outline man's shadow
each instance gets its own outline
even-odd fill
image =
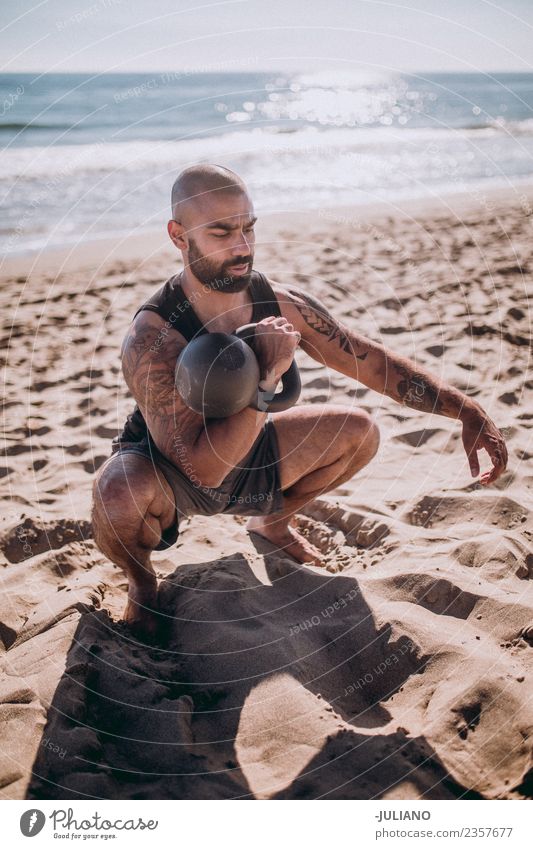
[[[392,642],[389,626],[378,629],[356,579],[313,568],[302,567],[265,552],[264,565],[270,585],[260,582],[240,552],[214,561],[180,566],[160,584],[159,603],[166,625],[161,646],[145,646],[134,639],[125,623],[114,623],[105,611],[83,614],[67,657],[66,670],[57,688],[43,733],[48,744],[40,746],[26,798],[255,798],[235,743],[242,717],[256,689],[277,680],[293,682],[300,692],[314,693],[313,714],[325,710],[337,717],[338,733],[327,737],[318,755],[278,793],[278,798],[316,798],[324,794],[339,798],[378,798],[392,786],[407,782],[413,794],[439,798],[458,795],[447,784],[446,772],[424,739],[409,739],[403,731],[381,734],[378,729],[391,719],[385,703],[411,675],[422,673],[425,663],[407,637]],[[292,709],[289,692],[275,703],[275,721],[283,726],[285,709]],[[262,717],[259,703],[259,733],[268,736],[271,716]]]

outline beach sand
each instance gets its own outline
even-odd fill
[[[299,525],[327,554],[325,569],[300,566],[247,534],[240,516],[193,517],[182,524],[178,547],[153,556],[169,635],[158,648],[137,644],[120,618],[126,601],[126,576],[99,553],[91,536],[90,505],[91,482],[132,405],[120,372],[119,347],[136,307],[180,266],[164,234],[15,259],[2,264],[3,355],[6,363],[4,427],[7,450],[2,475],[0,658],[0,794],[3,799],[162,798],[375,798],[382,799],[521,798],[533,795],[533,586],[531,318],[527,298],[533,274],[533,189],[380,207],[278,215],[259,223],[255,266],[276,280],[307,288],[353,328],[416,360],[478,400],[508,437],[509,467],[494,486],[482,489],[470,476],[458,422],[408,409],[298,354],[304,386],[300,404],[329,401],[362,407],[376,417],[382,436],[379,453],[369,466],[345,485],[304,508]]]

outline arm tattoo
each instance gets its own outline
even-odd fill
[[[139,330],[132,326],[124,340],[121,353],[123,365],[129,372],[133,374],[144,356],[153,342],[154,334],[153,329],[145,330]]]
[[[347,332],[340,323],[336,321],[319,301],[312,296],[292,288],[288,290],[299,299],[304,300],[304,305],[296,301],[294,305],[303,318],[307,325],[316,332],[327,337],[329,342],[336,342],[342,350],[355,356],[360,360],[366,359],[369,351],[365,351],[359,354],[355,354],[352,342]]]
[[[174,371],[166,365],[163,366],[140,369],[136,378],[138,385],[143,385],[144,391],[144,396],[143,400],[145,408],[154,416],[163,417],[174,412],[176,401],[176,390],[174,384]]]
[[[180,426],[185,429],[186,437],[181,440],[185,443],[197,436],[199,428],[196,415],[184,408],[175,388],[174,379],[175,362],[180,351],[185,346],[185,341],[168,335],[157,323],[151,323],[151,316],[143,316],[144,326],[132,325],[124,341],[121,353],[123,371],[128,387],[133,395],[148,426],[153,439],[158,448],[172,462],[176,462],[175,451],[176,434]],[[162,335],[169,343],[164,347],[158,343]]]
[[[435,385],[431,383],[428,377],[416,372],[396,363],[394,368],[402,378],[397,385],[397,390],[401,404],[428,412],[442,413],[443,409],[443,404],[440,398],[438,389]]]

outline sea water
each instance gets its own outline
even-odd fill
[[[0,143],[2,148],[0,246],[4,254],[112,235],[120,236],[165,226],[169,213],[170,186],[181,169],[197,162],[215,162],[237,171],[250,187],[258,213],[380,202],[495,186],[517,186],[533,174],[533,74],[371,74],[354,71],[273,72],[250,70],[198,73],[191,70],[145,74],[0,74]]]

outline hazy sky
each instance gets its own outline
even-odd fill
[[[496,71],[533,70],[533,0],[404,0],[224,0],[217,2],[182,0],[1,0],[0,21],[0,69],[4,71],[113,71],[201,69],[305,68],[321,66],[352,69],[377,68],[400,70]]]

